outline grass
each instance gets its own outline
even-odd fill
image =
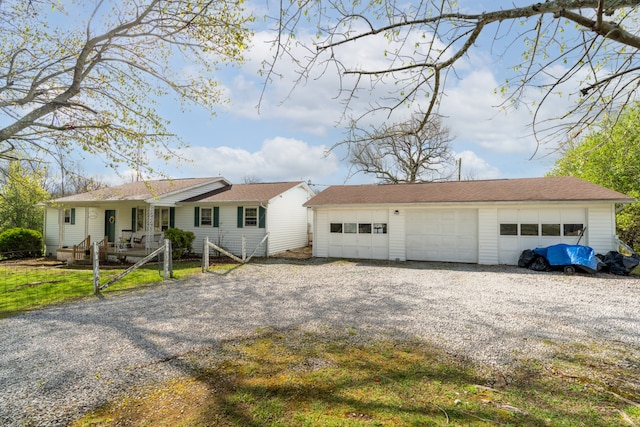
[[[182,367],[183,374],[166,382],[134,389],[105,406],[88,414],[75,423],[74,427],[125,425],[148,426],[538,426],[599,426],[638,425],[640,418],[640,371],[632,353],[623,348],[567,346],[553,346],[556,354],[550,361],[521,360],[506,374],[444,352],[424,342],[387,340],[369,341],[356,334],[346,333],[339,337],[293,331],[281,332],[268,330],[256,333],[253,337],[227,342],[218,347],[180,357],[173,362]]]
[[[40,308],[53,304],[81,299],[93,296],[93,273],[91,267],[78,268],[62,266],[54,266],[44,261],[37,263],[4,262],[0,263],[0,318],[11,316],[26,311]],[[136,270],[102,292],[106,294],[134,289],[158,283],[163,281],[162,272],[157,263],[151,263]],[[201,265],[199,261],[190,261],[186,262],[174,262],[173,266],[175,279],[182,279],[201,271]],[[128,266],[100,270],[100,283],[104,284],[111,278],[124,271]],[[221,265],[211,266],[211,269],[229,269],[232,265]]]

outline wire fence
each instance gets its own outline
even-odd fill
[[[43,258],[18,258],[16,252],[10,254],[0,253],[0,318],[9,316],[21,312],[65,301],[87,297],[94,295],[94,278],[92,265],[67,265],[67,262]],[[163,280],[163,275],[157,259],[151,261],[142,268],[137,270],[116,286],[110,291],[117,291]],[[128,265],[111,264],[100,265],[100,282],[107,282],[122,272]]]

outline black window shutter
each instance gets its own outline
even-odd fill
[[[213,227],[219,227],[219,207],[215,206],[217,207],[213,207]]]
[[[259,228],[265,228],[266,222],[266,210],[264,207],[260,206],[259,207]]]
[[[199,227],[200,213],[200,208],[198,207],[194,207],[194,227]]]
[[[237,209],[237,228],[243,228],[244,220],[244,211],[242,206],[238,206]]]
[[[170,207],[170,211],[169,226],[171,228],[175,228],[175,207]]]
[[[71,208],[71,213],[70,224],[75,224],[75,208]]]
[[[137,209],[134,207],[131,212],[131,230],[134,232],[136,232],[136,225],[137,213]]]

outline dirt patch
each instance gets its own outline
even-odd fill
[[[47,258],[31,258],[29,259],[6,260],[0,261],[0,265],[5,266],[19,266],[42,267],[56,267],[66,265],[65,261]]]
[[[312,258],[312,249],[311,245],[306,247],[290,250],[285,251],[271,256],[272,258],[281,259],[303,260],[307,260]]]

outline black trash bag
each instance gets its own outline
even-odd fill
[[[640,263],[640,257],[637,255],[627,256],[615,251],[611,251],[600,257],[605,266],[602,270],[617,275],[629,275]]]
[[[595,270],[599,272],[601,271],[605,272],[608,271],[608,267],[606,263],[603,260],[603,255],[598,254],[595,256],[597,263],[597,270]]]
[[[539,257],[535,258],[528,268],[534,271],[551,271],[551,267],[548,261],[545,257],[541,256],[537,256]]]
[[[538,256],[533,250],[529,249],[527,249],[522,252],[519,258],[518,265],[519,267],[524,268],[528,268],[534,261]]]

